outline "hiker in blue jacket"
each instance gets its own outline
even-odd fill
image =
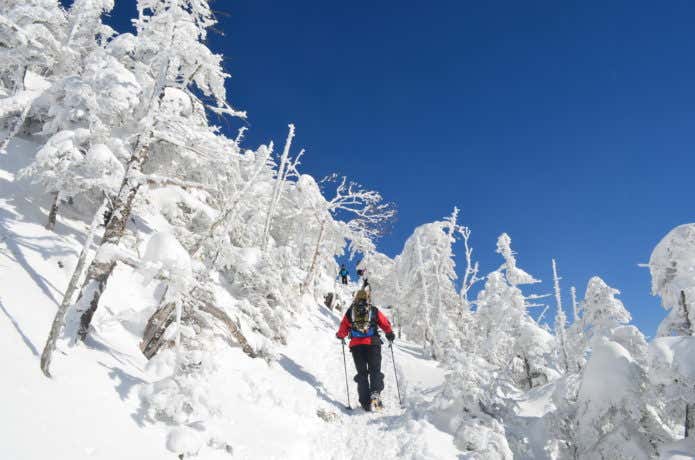
[[[342,278],[341,279],[343,285],[347,285],[348,283],[348,277],[349,273],[347,269],[346,268],[345,264],[342,264],[338,275]]]

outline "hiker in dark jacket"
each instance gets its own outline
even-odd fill
[[[354,379],[358,386],[359,402],[365,411],[382,408],[380,393],[384,387],[383,379],[385,375],[381,373],[381,348],[382,342],[378,332],[379,328],[383,330],[387,339],[391,343],[395,338],[391,325],[385,315],[376,307],[370,304],[368,292],[360,289],[356,295],[354,302],[348,309],[341,322],[336,337],[343,341],[349,334],[350,340],[349,347],[353,357],[357,374]]]
[[[366,289],[366,288],[370,287],[369,282],[367,276],[367,270],[366,268],[364,269],[358,269],[357,272],[358,277],[362,280],[362,289]]]

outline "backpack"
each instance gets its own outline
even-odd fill
[[[376,308],[371,306],[365,301],[360,301],[360,302],[352,305],[350,317],[351,322],[350,337],[354,338],[371,337],[377,334],[377,315]]]

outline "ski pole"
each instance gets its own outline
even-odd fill
[[[389,348],[391,349],[392,357],[392,361],[394,369],[394,373],[397,390],[399,402],[399,405],[402,406],[402,402],[401,397],[398,380],[396,367],[395,362],[395,357],[393,349],[393,344],[391,341],[389,344]]]
[[[347,369],[345,351],[345,344],[344,340],[341,340],[342,348],[344,363],[345,374],[346,388],[347,401],[348,403],[347,409],[351,411],[351,406],[349,394],[349,387],[348,382]]]

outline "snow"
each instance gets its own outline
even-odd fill
[[[0,365],[3,369],[0,391],[3,396],[3,419],[0,458],[18,460],[49,458],[59,460],[133,458],[162,458],[162,431],[157,426],[144,430],[138,413],[139,401],[135,389],[143,380],[142,366],[145,358],[110,349],[95,341],[90,347],[79,347],[64,357],[65,350],[60,350],[55,361],[55,379],[49,380],[39,371],[39,355],[64,288],[71,274],[68,267],[74,264],[85,229],[85,223],[67,220],[56,228],[57,233],[48,232],[38,221],[45,216],[33,212],[34,204],[28,200],[26,184],[14,181],[14,174],[36,149],[36,145],[20,140],[14,141],[8,155],[0,157],[0,168],[6,173],[0,184],[0,230],[2,234],[0,262],[3,287],[0,296]],[[58,261],[65,261],[65,268],[60,268]]]
[[[0,99],[0,118],[4,118],[14,112],[20,112],[27,106],[32,104],[37,97],[51,85],[40,76],[33,72],[27,71],[25,76],[24,85],[24,90],[18,92],[14,95]]]
[[[532,389],[525,397],[517,401],[517,415],[524,417],[535,417],[540,418],[555,409],[552,397],[553,398],[554,385],[549,384]]]
[[[199,452],[198,459],[238,459],[356,459],[364,456],[352,447],[358,438],[367,451],[381,450],[380,459],[453,459],[460,455],[450,434],[442,432],[425,419],[410,419],[398,405],[390,350],[384,346],[383,371],[386,375],[385,412],[376,414],[345,410],[345,378],[340,344],[334,337],[340,317],[306,297],[306,309],[290,332],[288,343],[275,363],[250,359],[237,347],[226,346],[214,352],[216,369],[207,385],[214,393],[201,393],[198,398],[214,397],[218,406],[213,423],[202,430],[195,424],[170,429],[150,418],[142,402],[144,387],[161,379],[171,364],[149,365],[136,346],[149,313],[156,307],[162,288],[155,283],[147,284],[138,269],[118,264],[94,321],[94,332],[86,345],[59,349],[54,364],[54,379],[47,379],[39,370],[38,357],[78,252],[86,224],[63,217],[54,234],[41,225],[45,214],[33,212],[34,204],[25,199],[28,184],[12,180],[13,174],[38,146],[20,140],[13,142],[9,155],[0,157],[0,168],[10,180],[0,181],[0,222],[3,234],[2,263],[5,287],[0,298],[0,346],[3,370],[0,392],[7,396],[3,404],[4,421],[0,457],[16,460],[47,458],[58,460],[97,459],[172,459],[172,453]],[[414,344],[398,343],[394,350],[403,392],[430,393],[442,383],[444,372]],[[171,268],[190,270],[190,262],[176,238],[170,232],[154,232],[147,242],[144,260]],[[238,254],[251,268],[260,255],[252,249]],[[352,379],[355,367],[348,356],[351,401],[354,407],[357,395]],[[336,417],[327,423],[316,414],[321,410]]]
[[[613,405],[620,405],[622,399],[629,398],[637,380],[635,375],[637,371],[633,358],[622,346],[614,342],[605,339],[594,344],[591,358],[587,364],[579,396],[580,404],[588,404],[592,413],[591,418],[598,417]],[[612,392],[606,392],[605,388],[611,388]]]
[[[1,426],[0,459],[271,459],[348,460],[373,456],[386,459],[612,459],[692,458],[693,441],[682,441],[686,413],[695,406],[695,331],[695,223],[674,228],[656,247],[650,259],[652,290],[668,311],[657,338],[649,344],[612,288],[594,276],[568,328],[554,259],[552,265],[558,315],[553,332],[527,311],[543,295],[525,295],[520,287],[542,282],[519,267],[507,232],[498,236],[496,249],[505,263],[483,276],[472,257],[471,230],[459,222],[460,211],[416,227],[395,259],[379,253],[375,243],[395,217],[395,209],[380,193],[333,173],[319,182],[298,170],[303,150],[289,157],[296,126],[292,125],[279,159],[271,143],[251,151],[241,146],[244,127],[235,140],[224,136],[208,112],[246,117],[228,103],[223,58],[206,45],[207,32],[217,23],[207,0],[139,0],[133,34],[120,34],[101,21],[114,6],[113,0],[80,0],[64,8],[55,0],[11,1],[0,7],[0,40],[5,58],[0,64],[0,116],[9,132],[0,137],[0,259],[0,347],[4,422]],[[337,259],[358,256],[373,298],[395,325],[399,339],[382,349],[385,409],[373,414],[358,409],[353,360],[335,335],[341,316],[362,284],[336,285]],[[474,303],[467,297],[472,284],[486,280]],[[463,272],[453,261],[462,245],[466,259]],[[39,353],[52,324],[47,350]]]
[[[192,275],[192,264],[190,256],[186,250],[179,242],[174,235],[168,232],[158,232],[151,236],[147,244],[143,260],[146,263],[157,265],[170,272],[189,277]]]
[[[695,279],[695,231],[695,224],[683,224],[670,231],[658,244],[654,249],[649,260],[649,267],[652,273],[652,293],[663,295],[663,291],[679,291],[692,286]]]
[[[167,438],[166,448],[176,454],[196,455],[200,451],[204,444],[204,442],[198,431],[187,427],[178,427],[170,432]]]
[[[686,439],[665,445],[661,450],[659,459],[663,460],[690,460],[695,459],[695,440],[691,439]]]
[[[658,381],[659,377],[663,377],[662,383],[668,383],[671,378],[671,373],[680,376],[681,379],[691,380],[695,379],[695,360],[692,359],[695,354],[695,337],[661,337],[653,340],[649,345],[649,357],[653,367],[658,368],[668,369],[669,373],[663,372],[654,372],[653,379]]]

